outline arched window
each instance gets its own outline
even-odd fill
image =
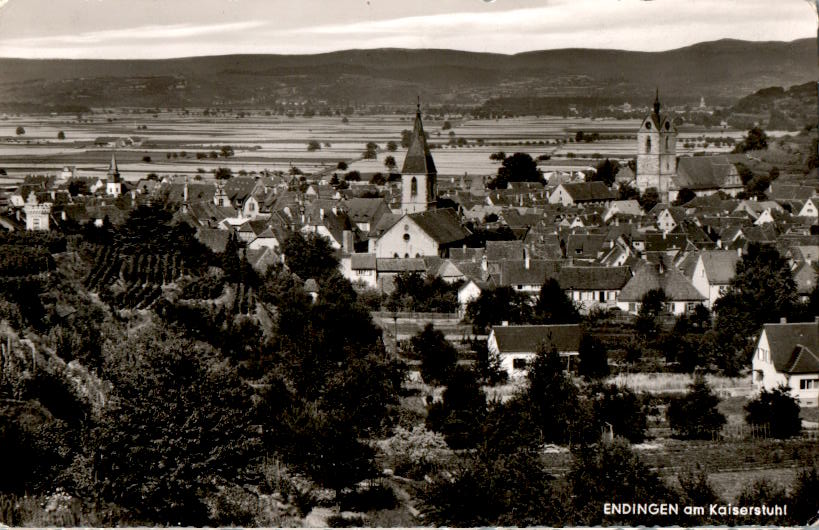
[[[410,192],[411,196],[416,196],[417,194],[417,181],[416,177],[411,178],[410,187]]]
[[[649,137],[650,138],[646,138],[646,151],[649,152],[651,151],[651,138]]]
[[[665,149],[668,150],[669,148],[669,137],[666,137],[665,140]]]

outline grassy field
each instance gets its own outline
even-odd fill
[[[258,111],[250,116],[204,116],[200,113],[160,112],[156,114],[134,113],[122,109],[75,118],[70,116],[5,116],[0,122],[0,160],[10,176],[54,172],[68,164],[77,166],[81,174],[98,175],[105,171],[113,147],[93,145],[97,137],[134,138],[137,144],[117,147],[120,170],[127,180],[137,180],[152,172],[160,174],[196,174],[199,167],[208,172],[219,166],[228,166],[234,171],[286,171],[294,164],[307,173],[331,169],[342,159],[362,173],[385,172],[384,158],[391,153],[401,165],[405,149],[390,153],[385,150],[388,141],[400,142],[402,129],[412,129],[413,108],[403,115],[350,116],[345,124],[340,116],[306,118],[302,117],[266,116]],[[603,156],[631,159],[635,154],[634,132],[639,124],[637,120],[593,120],[586,118],[523,117],[497,120],[452,120],[452,129],[443,130],[443,120],[426,118],[424,124],[430,143],[436,146],[434,154],[439,175],[495,174],[498,164],[488,159],[490,153],[500,150],[510,153],[521,151],[534,155],[549,154],[561,159],[570,152],[582,157]],[[683,139],[703,136],[742,136],[742,131],[712,132],[684,126],[677,152],[684,154]],[[196,159],[196,152],[218,151],[221,145],[232,145],[236,155],[228,159]],[[567,143],[558,147],[558,141],[568,142],[580,130],[589,133],[598,132],[603,138],[595,143]],[[365,144],[371,141],[381,148],[376,160],[360,160]],[[451,133],[467,142],[463,147],[449,146]],[[186,151],[188,157],[168,159],[166,155]],[[309,141],[318,141],[320,150],[307,151]],[[25,127],[25,135],[15,135],[17,125]],[[706,150],[718,153],[726,149],[709,146]],[[65,140],[57,140],[58,131],[64,131]],[[151,156],[151,164],[141,162],[144,156]]]

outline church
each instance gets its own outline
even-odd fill
[[[413,131],[402,169],[401,184],[401,203],[400,214],[394,216],[392,222],[381,234],[375,242],[375,254],[377,258],[410,258],[430,256],[445,256],[449,248],[462,245],[469,233],[462,227],[457,212],[451,208],[437,209],[437,171],[424,133],[419,101],[417,107]]]
[[[721,191],[735,197],[742,190],[743,186],[735,163],[742,161],[745,155],[728,155],[690,156],[677,159],[676,150],[678,132],[671,115],[661,113],[661,105],[657,91],[652,111],[642,122],[637,134],[637,159],[636,186],[641,195],[649,188],[656,188],[661,202],[671,202],[676,200],[680,190],[688,189],[697,196],[710,195]]]

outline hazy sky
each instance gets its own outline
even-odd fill
[[[723,38],[788,41],[805,37],[816,37],[817,16],[811,0],[326,0],[0,0],[0,57],[153,58],[240,53],[313,53],[353,48],[405,47],[410,48],[441,48],[508,53],[542,49],[573,47],[610,48],[653,51],[675,48],[698,42]]]

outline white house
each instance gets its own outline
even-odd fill
[[[683,273],[700,293],[707,298],[706,304],[708,308],[713,307],[714,302],[724,294],[735,274],[736,265],[740,259],[740,251],[726,250],[707,250],[689,254],[681,265]]]
[[[562,357],[566,358],[567,368],[570,368],[572,358],[578,356],[582,332],[579,324],[565,324],[561,325],[527,325],[497,326],[492,329],[487,340],[487,344],[490,356],[497,357],[500,361],[501,369],[505,370],[512,379],[518,379],[526,376],[528,366],[535,357],[541,344],[547,348],[554,346]]]
[[[50,227],[50,215],[52,206],[51,202],[39,203],[35,193],[30,192],[23,208],[26,219],[26,230],[37,231],[48,231]]]
[[[402,215],[396,222],[382,233],[375,242],[375,253],[378,258],[404,258],[430,256],[443,256],[448,248],[461,245],[469,234],[462,226],[455,211],[449,209],[436,209]]]
[[[622,289],[618,298],[617,305],[622,311],[634,314],[638,313],[644,295],[652,290],[662,289],[666,296],[666,311],[677,316],[693,311],[696,306],[707,301],[706,297],[696,289],[689,279],[676,269],[672,268],[658,267],[652,264],[647,264],[637,271],[634,275]]]
[[[797,216],[802,217],[807,217],[815,219],[819,217],[819,208],[817,205],[817,201],[815,198],[811,198],[806,200],[804,204],[800,210],[797,214]]]
[[[780,385],[786,386],[794,397],[799,399],[801,406],[814,407],[819,406],[819,316],[814,322],[804,323],[788,323],[783,319],[779,324],[765,324],[758,340],[752,363],[754,385],[759,389],[770,390]]]

